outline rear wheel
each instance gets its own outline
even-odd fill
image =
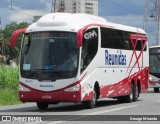
[[[139,96],[139,91],[137,86],[135,85],[133,85],[133,100],[134,102],[137,101],[137,100]]]
[[[125,97],[125,102],[129,103],[133,102],[133,100],[134,94],[133,96],[134,92],[134,87],[133,83],[131,83],[130,90],[130,94],[126,96]]]
[[[126,96],[122,96],[117,98],[118,102],[122,103],[123,102],[132,103],[130,102],[136,101],[137,101],[137,100],[139,96],[139,90],[137,86],[132,83],[130,87],[130,94]]]
[[[95,89],[94,87],[93,96],[92,94],[92,99],[88,101],[83,102],[87,108],[92,109],[96,107],[97,101],[97,94]]]
[[[157,93],[159,92],[159,88],[154,88],[154,92]]]
[[[48,103],[45,103],[37,102],[37,107],[41,110],[46,110],[48,107]]]

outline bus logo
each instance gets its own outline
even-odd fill
[[[93,30],[93,31],[85,33],[84,36],[85,39],[88,40],[94,38],[98,36],[95,30]]]

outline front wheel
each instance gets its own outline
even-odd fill
[[[37,107],[41,110],[46,110],[48,107],[48,103],[43,103],[37,102]]]
[[[94,89],[92,97],[92,99],[88,101],[85,101],[84,103],[87,108],[92,109],[96,107],[97,101],[97,94],[95,89]]]

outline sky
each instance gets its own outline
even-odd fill
[[[98,15],[105,18],[106,20],[117,23],[133,26],[141,28],[143,28],[144,19],[145,5],[145,1],[147,0],[99,0],[99,10]],[[51,0],[0,0],[0,12],[1,24],[3,28],[8,24],[12,22],[16,22],[18,23],[24,21],[28,21],[26,22],[32,23],[33,17],[35,15],[43,15],[51,12]],[[12,7],[11,5],[11,1],[12,1]]]

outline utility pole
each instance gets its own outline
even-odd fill
[[[10,0],[11,4],[11,10],[13,10],[12,5],[12,0]]]
[[[159,9],[160,5],[160,0],[156,0],[156,17],[158,18],[156,18],[158,25],[157,38],[157,45],[160,45],[160,7]]]
[[[51,13],[55,13],[56,11],[56,3],[57,1],[56,0],[52,0],[52,2]]]
[[[2,28],[1,20],[1,16],[0,19],[0,41],[4,40],[3,39]]]
[[[3,36],[2,29],[2,25],[1,16],[0,18],[0,36],[1,48],[2,56],[4,53],[4,47]]]
[[[160,45],[160,0],[146,0],[145,10],[144,19],[144,29],[148,34],[149,39],[151,43],[151,45]]]

